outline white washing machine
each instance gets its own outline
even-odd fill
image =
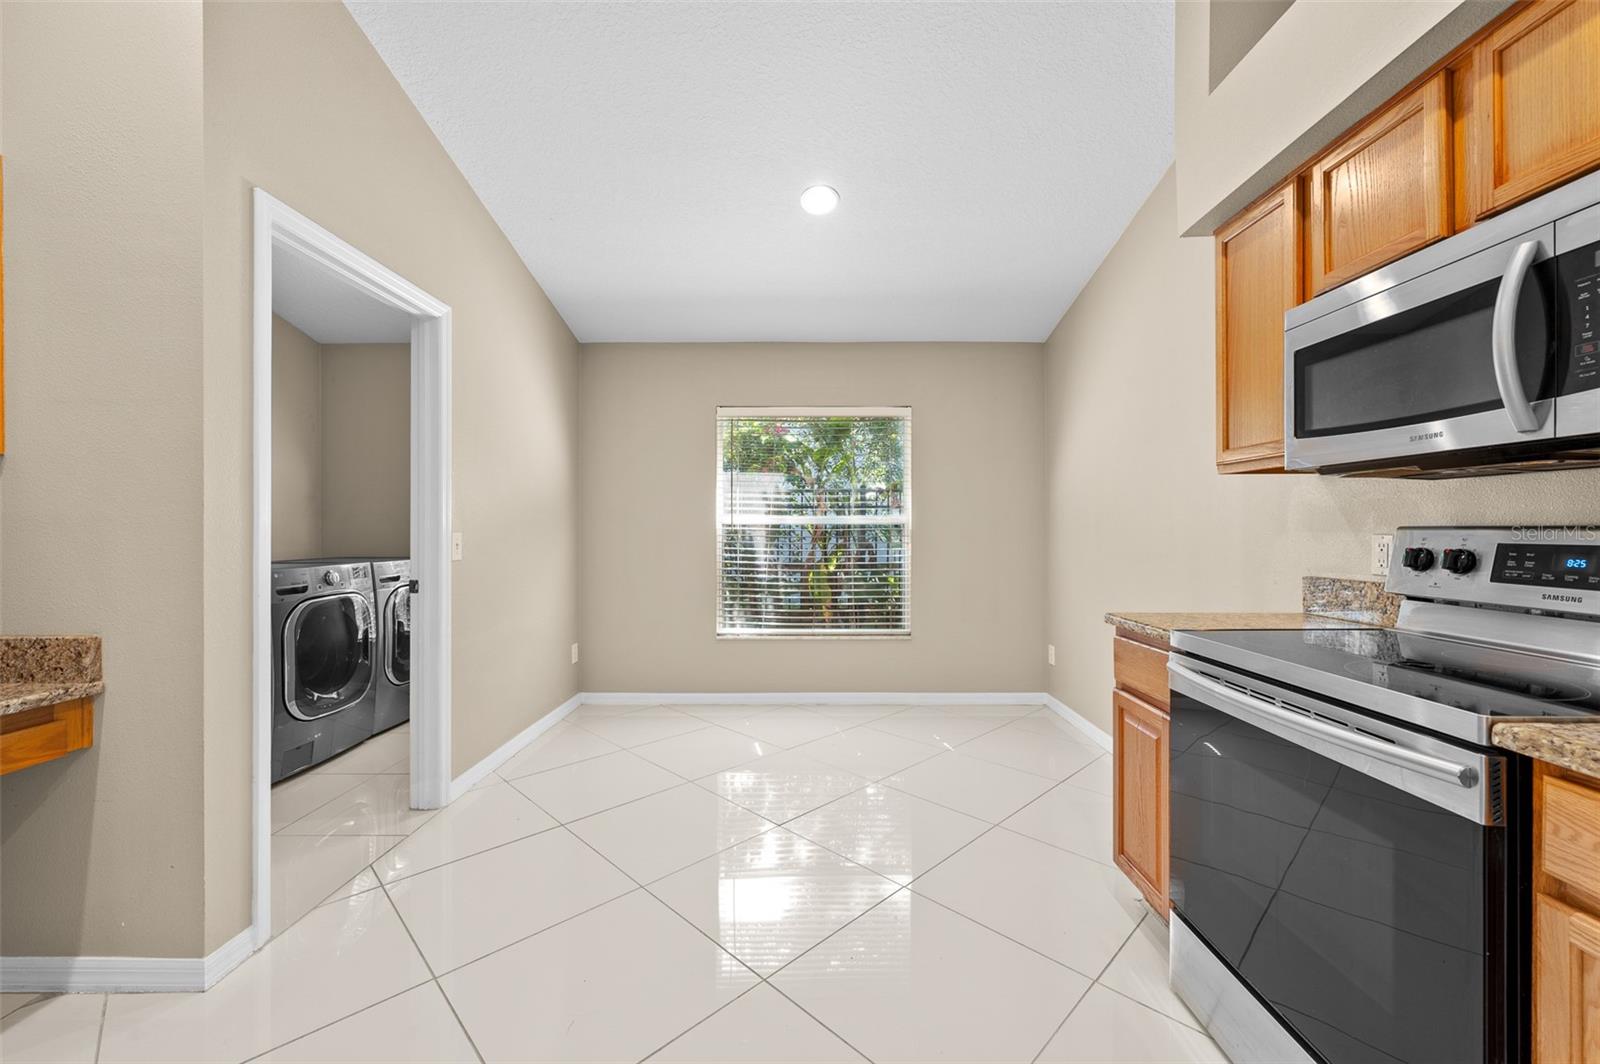
[[[375,682],[375,732],[381,732],[408,721],[410,709],[410,668],[412,625],[410,559],[385,557],[371,559],[377,619],[377,663]]]

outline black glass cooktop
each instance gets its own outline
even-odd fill
[[[1355,628],[1347,629],[1213,631],[1175,633],[1174,649],[1339,700],[1369,712],[1399,718],[1470,741],[1487,742],[1492,721],[1512,719],[1600,719],[1600,666],[1390,629]]]

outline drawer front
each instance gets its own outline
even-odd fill
[[[1566,779],[1544,777],[1541,781],[1539,825],[1541,870],[1550,876],[1591,892],[1600,893],[1600,791]]]
[[[1114,639],[1114,675],[1117,686],[1135,694],[1164,711],[1169,709],[1169,694],[1166,652],[1116,635]]]

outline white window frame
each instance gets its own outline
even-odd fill
[[[713,554],[714,566],[713,627],[717,640],[910,640],[912,633],[912,544],[913,522],[912,406],[717,406],[713,423],[714,478],[713,483]],[[723,523],[716,479],[722,475],[720,421],[732,418],[782,418],[786,417],[896,418],[905,421],[903,460],[904,476],[904,518],[862,516],[845,523],[894,525],[903,527],[904,583],[902,596],[905,627],[892,629],[726,629],[722,627]],[[731,523],[814,524],[798,514],[795,518],[765,522],[748,521]]]

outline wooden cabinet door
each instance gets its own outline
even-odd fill
[[[1301,300],[1300,216],[1296,182],[1291,182],[1241,214],[1216,234],[1217,334],[1217,466],[1220,472],[1282,471],[1284,443],[1283,364],[1284,312]]]
[[[1542,893],[1535,898],[1534,925],[1534,1060],[1548,1064],[1600,1064],[1600,919]]]
[[[1451,130],[1447,75],[1442,72],[1331,147],[1312,164],[1309,174],[1309,283],[1313,295],[1332,288],[1449,234],[1452,200],[1450,176]]]
[[[1114,861],[1141,891],[1150,905],[1165,918],[1168,911],[1168,791],[1169,721],[1166,714],[1123,691],[1113,691],[1114,782]]]
[[[1524,7],[1477,43],[1473,61],[1472,117],[1468,131],[1469,200],[1475,220],[1600,165],[1600,4],[1590,0],[1539,0]]]

